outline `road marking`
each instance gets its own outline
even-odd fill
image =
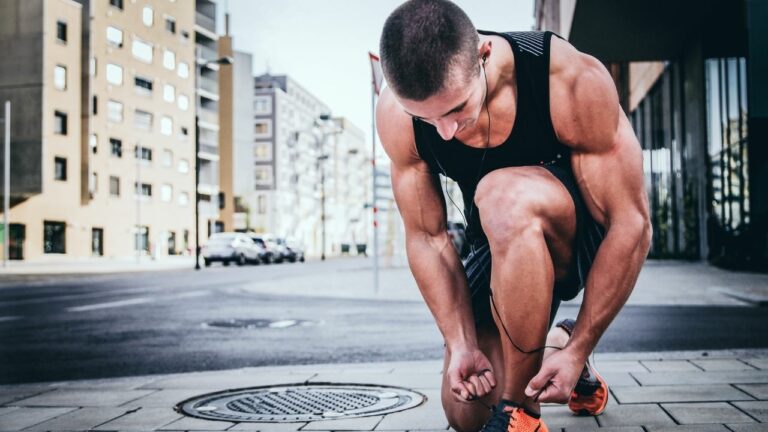
[[[80,306],[67,308],[68,312],[80,312],[87,311],[110,308],[114,308],[154,302],[156,298],[150,297],[141,297],[139,298],[129,299],[125,300]]]
[[[199,291],[194,291],[183,293],[177,295],[173,295],[166,297],[162,298],[165,299],[180,299],[198,297],[204,296],[210,294],[210,292],[209,291],[201,290],[197,290]]]
[[[0,316],[0,322],[4,322],[17,320],[23,318],[20,316]]]

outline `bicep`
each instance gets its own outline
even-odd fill
[[[404,166],[392,164],[392,185],[395,199],[406,229],[406,233],[423,233],[433,236],[446,232],[447,227],[445,202],[440,188],[439,177],[429,172],[423,160]]]

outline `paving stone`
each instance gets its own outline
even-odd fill
[[[751,423],[755,421],[733,406],[723,402],[716,403],[695,403],[663,404],[662,407],[680,424],[691,424],[724,423]]]
[[[650,426],[646,428],[650,432],[730,432],[726,427],[720,424],[698,424],[694,425],[663,426]]]
[[[668,372],[646,373],[633,373],[632,375],[644,386],[667,385],[685,385],[708,384],[753,384],[768,383],[768,372],[754,370],[752,371],[727,371],[705,372]]]
[[[414,408],[399,412],[386,415],[382,421],[376,427],[375,431],[385,430],[389,431],[394,430],[446,430],[449,425],[448,421],[445,416],[440,397],[440,390],[425,392],[427,399],[426,403]]]
[[[768,384],[740,384],[734,386],[749,394],[755,398],[761,400],[768,400]]]
[[[59,382],[53,384],[58,388],[63,389],[101,389],[108,390],[112,389],[123,390],[132,390],[136,388],[150,383],[157,379],[157,377],[153,377],[129,377],[104,379],[82,380]]]
[[[639,386],[639,385],[629,372],[606,372],[599,370],[600,375],[604,378],[610,388],[617,386]]]
[[[224,375],[220,375],[208,373],[204,374],[193,374],[158,380],[140,387],[140,389],[204,389],[208,392],[248,387],[256,387],[273,385],[292,384],[302,384],[315,375],[314,373],[296,374],[245,373],[241,371],[237,371],[240,373],[229,373]]]
[[[702,370],[690,362],[683,360],[673,360],[651,361],[646,360],[641,362],[646,367],[652,372],[698,372]]]
[[[138,399],[132,400],[120,406],[123,407],[130,408],[149,407],[173,407],[177,404],[185,400],[210,392],[210,389],[174,389],[172,390],[160,390]]]
[[[768,423],[768,401],[749,401],[745,402],[733,402],[733,405],[746,412],[751,416],[758,419],[760,422],[764,422]]]
[[[101,407],[97,408],[89,407],[79,409],[47,421],[41,423],[24,430],[28,431],[68,430],[87,430],[126,414],[127,410],[124,408],[109,408]]]
[[[172,422],[158,429],[160,430],[197,431],[222,431],[234,426],[235,423],[223,421],[212,421],[189,417],[185,417]]]
[[[692,360],[691,362],[700,367],[706,371],[715,371],[738,370],[754,370],[754,368],[738,360],[732,359],[708,359],[706,360]]]
[[[615,387],[611,390],[621,404],[650,403],[675,402],[703,402],[728,400],[732,401],[743,400],[753,400],[750,396],[729,385],[696,385],[692,386],[661,386],[639,387]]]
[[[0,431],[15,431],[26,428],[73,411],[76,408],[29,408],[25,407],[10,411],[0,417]]]
[[[20,406],[59,406],[82,407],[114,406],[115,407],[130,401],[147,395],[154,392],[154,390],[58,390],[18,401],[13,404]]]
[[[243,422],[237,424],[227,431],[248,431],[271,432],[292,432],[300,430],[307,424],[306,422],[296,423],[247,423]]]
[[[608,406],[604,412],[596,419],[601,426],[609,426],[613,427],[624,426],[672,425],[676,424],[657,404],[637,405],[633,404],[631,405],[622,405]]]
[[[372,384],[404,387],[414,389],[440,389],[442,381],[442,376],[438,373],[433,372],[428,374],[422,373],[397,373],[382,375],[363,373],[355,374],[319,373],[308,382],[315,383],[329,382],[336,383],[349,383]]]
[[[598,427],[598,424],[594,417],[588,416],[576,416],[569,410],[567,406],[560,405],[542,406],[542,418],[550,429],[565,428],[570,427],[580,431],[580,428]]]
[[[11,411],[18,409],[18,407],[0,407],[0,416],[1,416]]]
[[[154,430],[168,424],[181,418],[182,416],[174,411],[170,408],[141,408],[141,409],[98,426],[95,430],[104,430],[141,431]]]
[[[600,427],[586,428],[582,427],[574,428],[565,428],[565,432],[645,432],[641,426],[620,426],[618,427]]]
[[[621,360],[600,360],[599,358],[593,362],[594,367],[602,374],[608,372],[648,372],[649,370],[642,365],[640,361]]]
[[[758,358],[756,359],[744,359],[744,361],[757,368],[763,370],[768,370],[768,358]]]
[[[747,424],[741,423],[743,424],[727,424],[728,428],[735,432],[768,432],[768,424]]]
[[[31,386],[21,385],[23,386],[4,386],[0,387],[0,405],[7,405],[23,399],[53,391],[55,390],[55,387],[35,385]]]
[[[367,417],[333,420],[326,420],[308,423],[301,431],[355,431],[360,430],[369,431],[374,429],[378,425],[384,416],[374,416],[372,417]]]

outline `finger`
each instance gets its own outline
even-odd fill
[[[477,396],[478,394],[478,389],[474,382],[472,380],[474,379],[476,382],[477,378],[478,377],[472,376],[469,379],[464,381],[464,383],[465,387],[469,390],[470,394],[470,396]]]
[[[495,376],[493,372],[489,369],[485,369],[487,370],[482,371],[482,375],[486,378],[492,388],[495,388],[497,383],[496,382]]]
[[[525,390],[525,394],[529,397],[533,397],[537,393],[544,388],[545,388],[550,380],[555,374],[553,370],[542,368],[542,370],[535,376],[531,379],[528,385]]]
[[[472,398],[471,395],[464,385],[460,384],[455,388],[451,388],[457,401],[465,403],[469,402]]]
[[[484,396],[491,393],[492,389],[492,388],[485,375],[484,374],[478,376],[478,380],[480,384],[481,389],[483,390],[483,394],[480,396]]]
[[[542,403],[554,403],[563,404],[568,402],[569,396],[566,392],[554,385],[548,385],[540,394],[535,400],[536,401]]]

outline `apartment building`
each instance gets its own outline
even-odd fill
[[[10,223],[11,256],[14,260],[65,257],[154,255],[159,256],[189,252],[194,249],[194,108],[195,11],[188,2],[103,0],[105,1],[33,0],[0,3],[0,43],[6,60],[0,66],[0,100],[9,99],[12,104],[12,173]]]
[[[660,258],[706,259],[724,267],[765,271],[768,266],[768,153],[764,150],[768,141],[768,85],[763,78],[768,74],[768,9],[762,0],[649,1],[537,0],[535,6],[537,29],[555,31],[567,38],[577,48],[601,60],[612,74],[623,106],[643,149],[644,169],[654,231],[651,255]]]

